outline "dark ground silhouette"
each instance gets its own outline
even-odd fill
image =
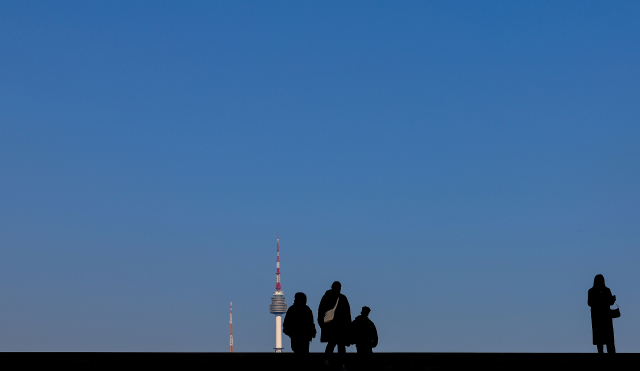
[[[338,371],[338,366],[323,366],[324,353],[312,353],[305,355],[305,366],[301,369],[299,355],[288,353],[117,353],[62,352],[44,353],[0,353],[0,363],[7,369],[33,369],[44,370],[60,368],[66,370],[126,370],[130,369],[211,371],[216,370],[305,371]],[[629,365],[640,365],[640,354],[618,354],[614,357],[603,357],[597,354],[564,354],[560,353],[548,354],[524,353],[374,353],[370,355],[372,361],[367,369],[360,367],[358,360],[360,355],[348,353],[344,357],[348,369],[355,371],[363,370],[378,371],[445,371],[489,370],[494,371],[533,370],[537,371],[562,370],[584,370],[601,369],[622,370],[629,369]]]

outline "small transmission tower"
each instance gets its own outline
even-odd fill
[[[230,304],[230,337],[229,352],[232,353],[233,353],[233,339],[232,320],[232,301]]]

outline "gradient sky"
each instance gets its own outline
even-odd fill
[[[273,351],[275,320],[268,307],[274,289],[276,230],[281,233],[282,285],[289,305],[296,291],[304,291],[315,314],[322,293],[340,279],[355,316],[367,304],[381,337],[377,351],[478,352],[593,352],[587,294],[595,275],[601,272],[620,303],[622,317],[614,320],[617,347],[620,352],[640,352],[640,21],[639,1],[435,2],[256,2],[4,1],[0,5],[0,351],[228,351],[228,302],[234,301],[235,351]],[[315,339],[311,351],[324,349]]]

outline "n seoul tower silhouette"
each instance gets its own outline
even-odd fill
[[[280,274],[279,245],[279,234],[277,234],[277,258],[276,263],[277,267],[276,276],[276,290],[273,295],[271,300],[272,300],[270,307],[270,313],[275,314],[276,322],[276,347],[274,348],[276,353],[281,353],[283,349],[282,344],[282,315],[286,313],[287,309],[287,306],[285,302],[285,298],[281,287]]]

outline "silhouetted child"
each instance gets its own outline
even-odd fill
[[[306,305],[307,299],[306,294],[299,292],[295,294],[293,306],[289,307],[286,313],[283,325],[283,332],[291,338],[291,348],[294,353],[309,353],[309,348],[311,340],[316,337],[316,330],[311,309]]]
[[[353,341],[355,342],[358,353],[372,353],[372,348],[376,347],[378,343],[378,337],[377,330],[373,322],[368,317],[371,310],[368,306],[363,306],[360,316],[359,314],[352,323],[352,331]]]

